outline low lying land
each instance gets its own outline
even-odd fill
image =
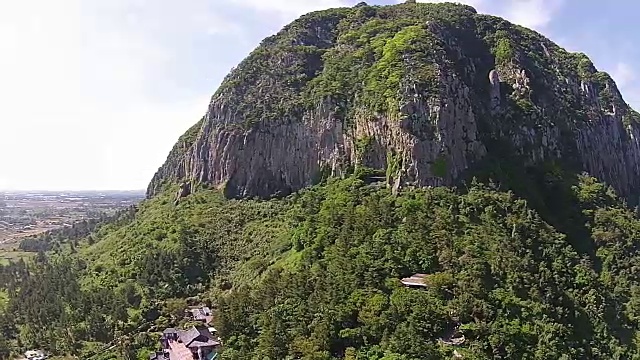
[[[43,233],[47,231],[68,227],[79,221],[99,218],[135,204],[144,198],[144,193],[140,191],[71,192],[39,192],[12,192],[0,193],[0,259],[14,259],[26,255],[17,249],[19,244],[22,239]]]

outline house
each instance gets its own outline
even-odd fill
[[[203,309],[195,309],[193,310],[192,311],[192,316],[195,321],[197,321],[206,322],[207,320],[205,313]]]
[[[454,331],[454,332],[445,338],[440,338],[439,340],[442,344],[455,346],[459,346],[464,344],[466,340],[465,336],[462,333],[457,330]]]
[[[204,360],[206,356],[216,351],[221,346],[219,339],[212,334],[206,327],[193,327],[185,332],[183,332],[179,335],[180,339],[185,346],[191,350],[194,355],[198,355],[197,359]]]
[[[168,349],[169,347],[169,342],[176,341],[178,340],[178,332],[176,329],[172,328],[166,328],[168,329],[164,330],[161,338],[162,348],[164,349]]]
[[[187,330],[168,329],[163,332],[162,343],[164,351],[168,353],[168,360],[208,360],[216,358],[221,346],[221,342],[219,337],[210,331],[207,327],[201,326],[194,326]]]
[[[426,274],[415,274],[410,277],[401,279],[401,283],[407,287],[412,288],[425,288],[428,286],[427,285],[425,281],[428,275]]]
[[[208,324],[212,319],[212,312],[209,307],[203,306],[199,306],[197,307],[190,307],[185,310],[186,316],[191,319],[195,321],[204,322],[202,323]]]
[[[47,359],[47,357],[42,350],[31,350],[25,352],[25,358],[29,360],[42,360]]]

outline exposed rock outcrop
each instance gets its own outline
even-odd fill
[[[356,8],[332,10],[306,15],[267,40],[231,73],[213,97],[205,118],[178,143],[151,183],[147,195],[154,196],[165,183],[195,182],[220,187],[229,198],[282,196],[310,185],[325,175],[340,176],[361,165],[386,170],[388,185],[397,188],[404,184],[423,186],[452,185],[489,153],[504,151],[493,144],[506,143],[523,162],[534,164],[553,159],[572,163],[611,185],[623,195],[631,196],[640,190],[640,131],[638,114],[626,104],[610,77],[597,71],[584,57],[570,54],[537,33],[511,25],[498,18],[477,14],[472,7],[449,4],[415,4],[411,2],[391,7],[371,7],[361,3]],[[366,29],[379,26],[376,38]]]
[[[188,196],[193,192],[191,183],[187,182],[183,182],[180,186],[180,187],[176,194],[176,199],[174,200],[174,204],[177,205],[180,201],[182,199]]]
[[[499,111],[501,98],[500,83],[500,78],[498,72],[495,70],[491,70],[489,74],[490,88],[491,106],[491,110],[494,115]]]

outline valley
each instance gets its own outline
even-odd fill
[[[15,191],[0,193],[0,259],[10,260],[29,255],[18,248],[20,243],[23,239],[36,236],[46,232],[70,227],[78,221],[96,219],[114,214],[116,211],[136,204],[144,198],[144,193],[140,191],[78,191],[64,192],[42,191]]]

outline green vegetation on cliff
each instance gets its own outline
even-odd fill
[[[570,78],[594,81],[604,85],[591,61],[583,54],[571,54],[536,32],[510,23],[500,18],[477,13],[472,7],[450,3],[439,4],[411,2],[394,6],[360,6],[322,11],[305,15],[266,40],[228,75],[214,97],[232,106],[248,128],[256,123],[299,119],[303,111],[315,109],[320,103],[328,103],[342,121],[351,121],[358,112],[398,115],[409,94],[439,98],[442,77],[456,73],[472,90],[486,92],[486,77],[490,69],[497,67],[508,71],[524,68],[530,71],[535,102],[573,112],[579,104],[572,94],[560,93],[558,80]],[[265,91],[267,84],[269,92],[267,97]]]
[[[258,122],[278,121],[295,119],[304,110],[313,109],[323,102],[332,104],[337,115],[343,120],[349,119],[357,110],[362,108],[383,113],[398,113],[401,100],[400,88],[413,85],[428,94],[437,94],[438,80],[438,64],[447,57],[441,43],[428,28],[433,21],[438,26],[471,30],[475,27],[473,21],[475,11],[472,7],[450,4],[402,4],[395,6],[362,6],[316,12],[306,15],[266,40],[228,76],[214,97],[233,105],[248,127]],[[264,88],[268,83],[269,95],[265,97]]]

